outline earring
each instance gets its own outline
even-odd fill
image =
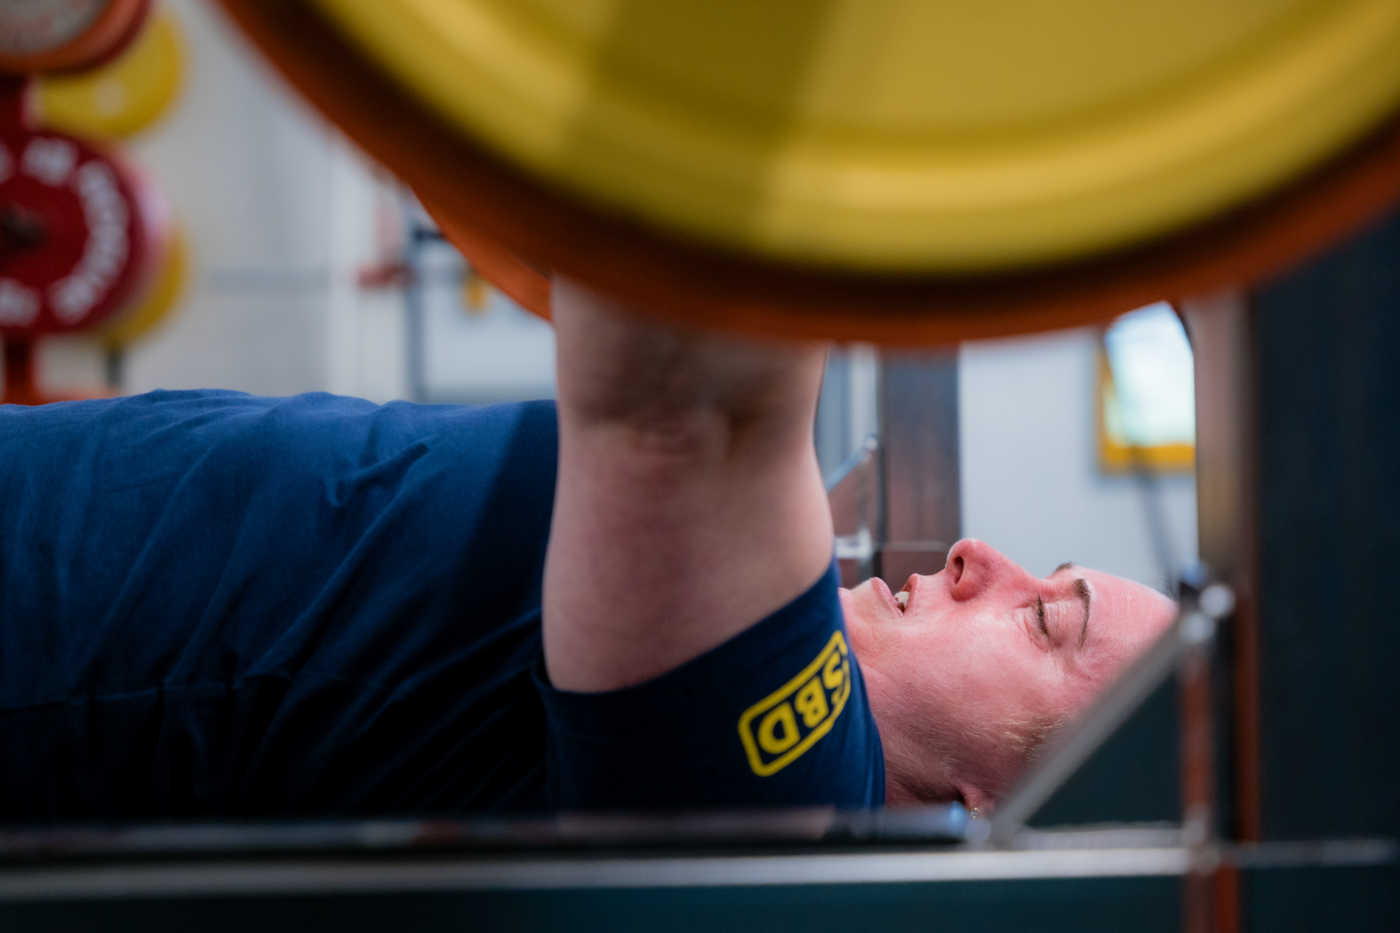
[[[968,810],[968,814],[969,818],[973,819],[977,819],[980,815],[978,807],[973,807]]]

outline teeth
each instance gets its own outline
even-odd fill
[[[901,591],[893,595],[902,610],[907,608],[907,606],[910,595],[909,591]]]

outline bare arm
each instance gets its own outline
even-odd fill
[[[831,518],[813,450],[811,431],[824,358],[821,345],[749,340],[694,331],[642,318],[569,282],[555,280],[553,312],[558,339],[560,473],[544,581],[544,644],[547,669],[556,688],[577,691],[613,690],[655,677],[711,649],[791,601],[819,578],[831,559]]]

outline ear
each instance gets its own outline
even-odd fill
[[[995,798],[976,787],[968,784],[962,784],[959,788],[962,794],[966,808],[970,811],[977,810],[979,817],[986,817],[990,815],[995,805]]]

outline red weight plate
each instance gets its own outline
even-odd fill
[[[0,74],[16,75],[46,72],[81,71],[96,67],[116,56],[136,37],[150,10],[152,0],[48,0],[33,10],[25,6],[0,13],[0,26],[11,32],[0,43]]]
[[[79,331],[98,325],[138,296],[161,257],[166,225],[164,208],[154,190],[128,168],[79,140],[58,133],[6,129],[0,132],[0,336],[24,340],[40,334]]]

